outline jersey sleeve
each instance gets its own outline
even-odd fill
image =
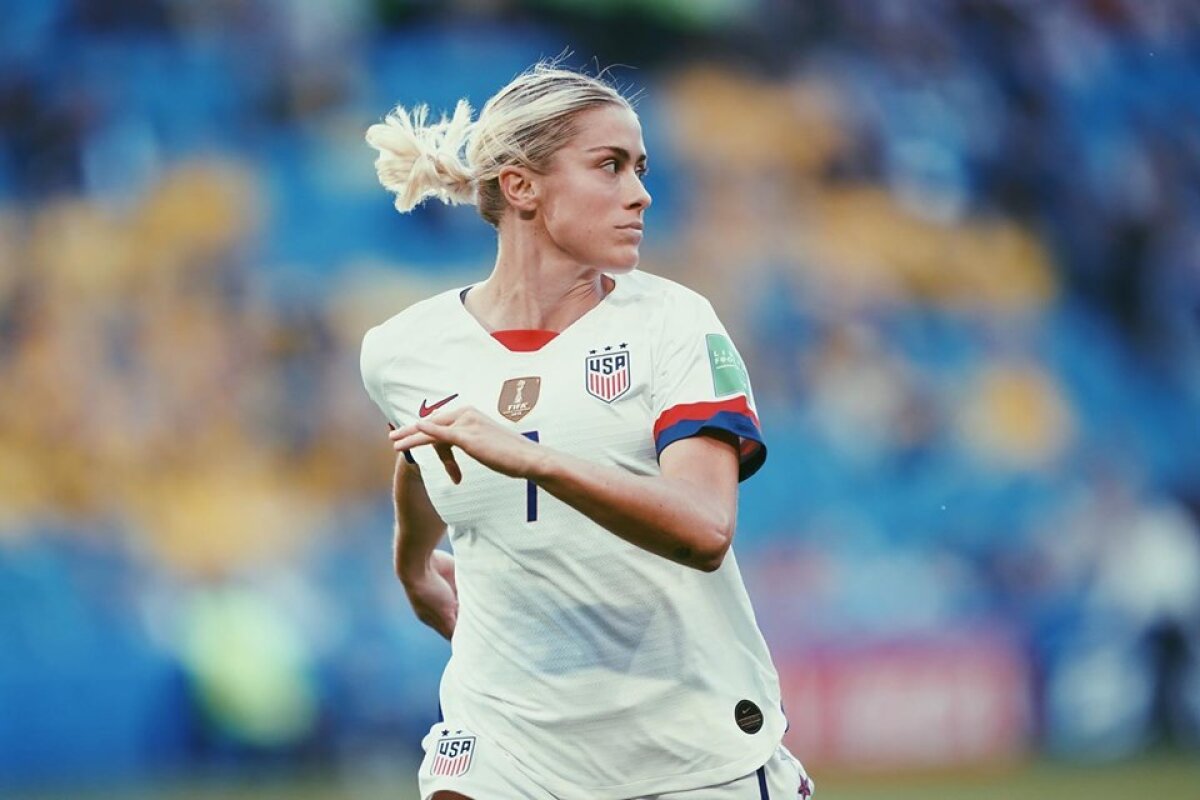
[[[364,336],[360,356],[360,369],[363,383],[369,397],[379,409],[387,421],[389,429],[400,427],[406,423],[400,417],[399,410],[390,401],[384,387],[385,372],[395,356],[385,346],[380,328],[373,328]],[[416,462],[408,451],[403,455],[410,464]]]
[[[660,455],[673,442],[710,431],[724,431],[738,436],[740,455],[739,481],[748,479],[766,460],[766,449],[745,364],[725,329],[707,300],[696,295],[664,313],[664,330],[659,342],[652,395],[655,422],[653,430],[656,452]]]

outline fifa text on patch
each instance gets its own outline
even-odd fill
[[[536,404],[540,395],[540,376],[527,376],[506,380],[502,387],[497,406],[499,413],[513,422],[517,422],[530,412]]]

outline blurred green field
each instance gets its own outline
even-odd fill
[[[971,774],[874,777],[869,778],[832,775],[823,783],[818,779],[818,796],[823,800],[926,800],[933,797],[949,800],[1100,800],[1104,798],[1127,800],[1200,800],[1200,757],[1192,753],[1148,756],[1118,763],[1089,764],[1043,761],[1006,771]]]
[[[1117,763],[1090,764],[1043,761],[1009,769],[982,772],[891,775],[816,774],[819,800],[1021,800],[1200,800],[1200,755],[1181,753],[1157,754]],[[84,789],[76,787],[11,794],[4,792],[3,797],[26,800],[119,798],[133,800],[418,800],[411,771],[391,766],[366,768],[363,774],[344,774],[247,780],[211,778],[138,787],[120,786]]]

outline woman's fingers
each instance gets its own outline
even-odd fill
[[[395,451],[399,452],[423,445],[432,444],[453,483],[458,484],[462,479],[462,473],[452,450],[452,445],[457,443],[458,434],[454,428],[454,424],[468,409],[447,410],[398,429],[389,432],[389,437]]]
[[[457,463],[451,445],[445,443],[435,442],[434,447],[435,451],[442,462],[451,480],[455,484],[461,483],[462,478],[461,469]]]
[[[435,441],[453,441],[454,433],[452,425],[457,420],[457,412],[452,417],[449,412],[444,415],[435,415],[427,419],[423,419],[398,429],[392,429],[389,433],[389,438],[394,444],[419,434],[424,434],[428,439],[419,443],[426,444]]]
[[[462,473],[454,455],[452,446],[448,443],[439,441],[428,434],[419,431],[412,434],[393,441],[393,448],[398,452],[407,451],[414,447],[432,444],[439,458],[442,462],[452,482],[456,484],[460,483],[462,479]]]
[[[436,440],[428,434],[423,432],[414,430],[411,433],[392,439],[392,445],[394,450],[398,452],[402,451],[406,451],[414,447],[434,443]]]
[[[392,428],[389,432],[388,437],[392,442],[396,442],[419,432],[418,428],[415,424],[397,428]]]

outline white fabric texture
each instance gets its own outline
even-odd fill
[[[638,549],[527,482],[498,475],[459,452],[463,481],[454,486],[429,446],[412,450],[433,505],[447,524],[456,562],[460,612],[440,695],[445,715],[502,747],[536,783],[563,800],[616,800],[719,784],[749,773],[772,757],[784,730],[777,676],[757,624],[732,550],[716,572],[702,573]],[[471,405],[518,433],[534,432],[542,445],[641,475],[659,474],[654,425],[687,405],[715,403],[750,409],[719,418],[717,427],[735,419],[741,434],[758,431],[750,392],[718,398],[705,337],[726,334],[705,298],[666,279],[637,272],[617,277],[615,289],[595,308],[536,352],[511,352],[487,333],[463,306],[457,289],[412,306],[366,334],[362,354],[363,379],[369,394],[390,422],[400,427],[417,419],[419,409],[456,394],[445,408]],[[588,393],[588,358],[625,352],[628,388],[611,402]],[[538,378],[538,398],[522,419],[512,423],[497,406],[507,380]],[[735,706],[746,699],[762,710],[761,730],[746,732],[735,722]]]

